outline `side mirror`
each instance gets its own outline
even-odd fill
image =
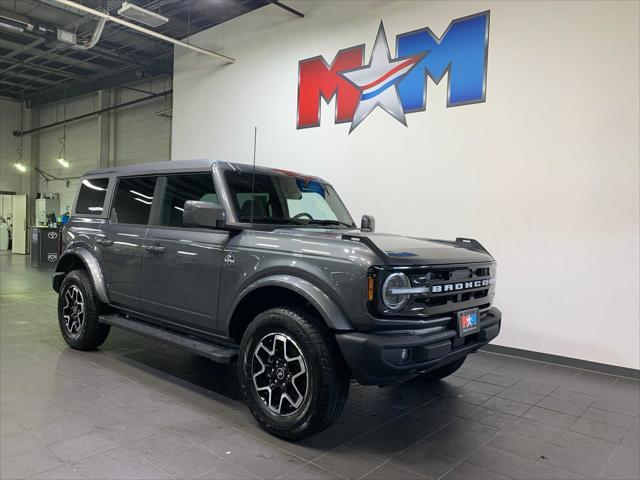
[[[224,226],[225,218],[225,212],[223,207],[215,203],[189,200],[185,202],[183,214],[183,225],[186,227],[194,227],[217,228]]]
[[[374,232],[375,230],[375,219],[373,216],[369,215],[363,215],[361,219],[361,225],[360,229],[363,231],[370,232]]]

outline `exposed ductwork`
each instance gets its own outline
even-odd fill
[[[93,48],[99,41],[107,21],[105,18],[100,18],[92,35],[90,40],[82,44],[78,44],[74,45],[74,48],[86,50]]]
[[[176,39],[122,19],[86,6],[71,0],[52,0],[57,3],[97,16],[104,20],[113,22],[145,34],[187,49],[189,49],[230,63],[234,63],[235,59],[209,50],[186,43]]]
[[[0,9],[0,28],[4,28],[21,32],[27,31],[28,32],[35,30],[35,26],[30,22],[28,18],[23,15],[7,11],[3,9]]]

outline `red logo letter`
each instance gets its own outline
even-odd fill
[[[339,51],[332,63],[328,65],[322,56],[312,57],[299,62],[298,107],[297,129],[320,126],[320,97],[328,103],[336,96],[335,111],[335,123],[351,122],[361,93],[356,87],[341,76],[340,72],[363,66],[364,46],[360,45]]]

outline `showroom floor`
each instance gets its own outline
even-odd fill
[[[0,255],[1,278],[1,478],[182,478],[305,478],[429,479],[541,478],[639,478],[639,429],[640,389],[638,381],[487,353],[473,354],[457,375],[433,385],[417,382],[384,389],[354,385],[341,420],[331,429],[296,445],[275,439],[259,429],[240,399],[234,368],[220,365],[151,340],[114,330],[100,351],[87,353],[69,350],[58,333],[55,309],[56,297],[50,286],[51,271],[31,269],[25,257]]]

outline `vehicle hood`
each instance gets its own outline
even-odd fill
[[[369,247],[384,263],[392,265],[438,265],[462,263],[478,263],[494,261],[493,257],[476,241],[472,241],[465,243],[458,241],[437,240],[391,234],[367,232],[363,232],[357,229],[349,230],[308,228],[308,229],[275,230],[276,232],[286,234],[293,234],[309,238],[313,237],[327,240],[357,242]]]
[[[365,238],[377,247],[379,255],[384,254],[387,263],[395,265],[423,265],[469,263],[492,262],[493,258],[479,243],[475,242],[466,245],[461,242],[429,239],[390,234],[365,232],[357,231],[354,236]]]

